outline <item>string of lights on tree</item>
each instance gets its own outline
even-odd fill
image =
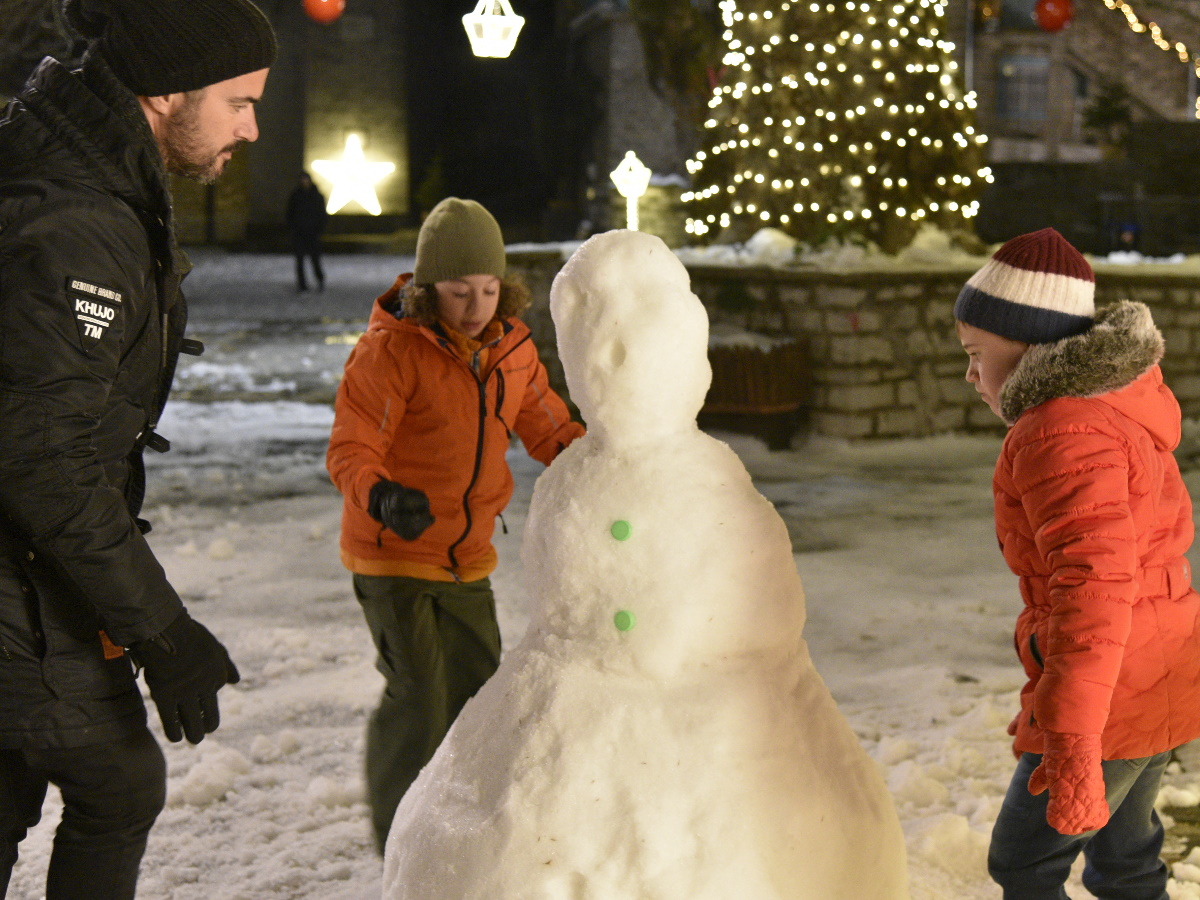
[[[1183,42],[1168,39],[1159,25],[1154,22],[1142,22],[1129,3],[1124,0],[1103,0],[1105,6],[1123,14],[1130,29],[1136,33],[1148,33],[1156,45],[1162,50],[1175,53],[1182,63],[1191,65],[1196,76],[1200,78],[1200,56],[1194,55]],[[1196,100],[1195,117],[1200,119],[1200,98]]]
[[[974,97],[961,91],[952,45],[945,37],[945,4],[939,0],[842,0],[836,3],[793,0],[721,0],[727,47],[723,74],[709,101],[710,116],[704,124],[707,145],[688,162],[693,188],[682,196],[690,208],[687,231],[698,239],[732,228],[739,233],[771,225],[813,245],[830,237],[871,241],[890,251],[906,246],[922,224],[933,223],[947,231],[963,230],[978,210],[978,197],[992,173],[982,165],[982,146],[987,139],[973,127]]]

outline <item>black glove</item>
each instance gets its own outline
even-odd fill
[[[416,540],[435,520],[431,512],[427,494],[417,489],[408,488],[389,480],[380,480],[370,489],[368,512],[376,520],[407,541]]]
[[[185,734],[189,742],[196,744],[219,726],[217,691],[225,685],[238,683],[240,676],[224,647],[203,625],[193,621],[185,610],[159,635],[127,648],[134,662],[145,670],[147,684],[160,716],[166,737],[173,742],[179,742]]]

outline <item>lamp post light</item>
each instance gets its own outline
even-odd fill
[[[627,229],[634,231],[639,230],[638,200],[646,193],[652,172],[636,156],[633,150],[629,150],[619,165],[609,175],[621,196],[626,197]]]
[[[509,0],[479,0],[473,13],[464,15],[462,20],[468,35],[474,55],[478,57],[505,58],[511,54],[525,19],[515,14]]]

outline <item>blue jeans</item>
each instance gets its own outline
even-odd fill
[[[1049,791],[1033,797],[1027,789],[1029,777],[1042,760],[1041,754],[1025,753],[1021,756],[992,833],[988,862],[990,876],[1002,887],[1004,900],[1068,900],[1064,885],[1080,850],[1087,860],[1082,879],[1087,889],[1101,900],[1168,900],[1166,889],[1168,870],[1159,857],[1164,831],[1154,806],[1162,775],[1172,754],[1168,751],[1146,758],[1104,761],[1102,765],[1111,821],[1101,829],[1074,836],[1061,835],[1046,822]]]

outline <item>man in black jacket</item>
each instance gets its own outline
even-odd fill
[[[165,799],[165,761],[148,727],[134,666],[142,668],[168,739],[198,742],[218,725],[217,691],[239,677],[221,642],[188,615],[143,536],[150,526],[138,518],[144,491],[143,448],[166,450],[167,442],[155,433],[179,353],[203,349],[183,337],[187,310],[178,286],[190,266],[174,239],[167,173],[215,180],[239,144],[258,138],[254,110],[277,50],[270,23],[249,0],[64,0],[65,18],[90,44],[81,69],[73,72],[47,57],[0,119],[0,896],[6,889],[21,838],[38,819],[49,782],[61,788],[64,808],[49,867],[46,898],[132,898],[148,833]]]
[[[296,268],[297,292],[306,292],[305,258],[310,258],[318,291],[323,291],[325,282],[321,259],[321,238],[327,221],[326,200],[307,172],[301,172],[298,183],[289,196],[286,209],[286,219],[291,235]]]

